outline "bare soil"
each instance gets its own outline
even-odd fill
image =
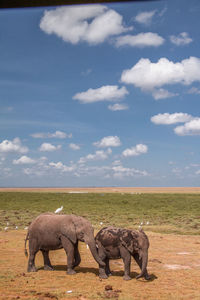
[[[26,230],[14,230],[10,231],[0,231],[0,299],[36,299],[40,300],[51,299],[69,299],[73,300],[106,299],[117,299],[122,300],[137,299],[160,300],[158,299],[183,300],[200,299],[200,236],[163,235],[165,234],[148,233],[150,242],[148,270],[151,277],[150,282],[143,279],[136,280],[136,275],[140,272],[134,261],[132,261],[131,272],[132,280],[128,281],[123,281],[123,265],[122,260],[115,260],[111,261],[111,269],[114,275],[105,280],[98,278],[98,267],[92,256],[84,243],[80,243],[80,251],[82,260],[80,266],[76,268],[78,274],[72,275],[66,275],[66,256],[63,249],[56,251],[51,251],[50,255],[52,263],[54,267],[55,271],[44,271],[42,257],[40,253],[37,254],[36,261],[38,272],[34,273],[26,273],[27,259],[24,254],[24,241],[26,234]]]
[[[64,193],[62,192],[71,193],[200,193],[200,187],[95,187],[83,188],[80,187],[76,188],[0,188],[0,192],[53,192],[59,192]]]

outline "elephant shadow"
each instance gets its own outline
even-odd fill
[[[121,277],[125,276],[124,275],[124,271],[120,270],[122,271],[112,271],[112,276]],[[150,276],[149,280],[145,280],[144,282],[153,281],[158,278],[157,277],[155,274],[149,274],[149,278]],[[136,279],[136,276],[140,274],[136,272],[130,272],[130,276],[132,279]],[[136,280],[140,280],[142,279],[138,279]]]
[[[100,274],[99,273],[98,268],[81,267],[79,266],[75,268],[76,273],[92,273],[96,275]],[[67,266],[65,265],[53,265],[54,272],[55,271],[67,271]],[[39,269],[38,267],[38,271],[40,270],[44,270],[44,267],[40,267]],[[46,273],[46,270],[45,271]]]
[[[75,268],[75,271],[78,273],[92,273],[96,275],[97,276],[99,276],[99,270],[97,266],[97,268],[89,267],[81,267],[79,266]],[[53,265],[54,271],[67,271],[67,266],[65,265]],[[122,270],[120,271],[112,271],[112,276],[121,277],[123,277],[124,273]],[[150,278],[149,280],[143,282],[153,281],[158,278],[157,277],[155,274],[149,274]],[[135,277],[140,273],[135,272],[131,272],[130,275],[131,278],[133,279],[137,278]],[[41,267],[37,269],[40,270],[44,270],[44,267]],[[140,280],[139,278],[138,280]]]

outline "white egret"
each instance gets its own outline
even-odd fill
[[[61,208],[56,209],[54,213],[59,213],[63,210],[63,206],[59,207]]]

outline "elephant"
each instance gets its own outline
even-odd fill
[[[142,229],[138,231],[134,230],[125,229],[109,226],[101,229],[97,234],[95,238],[97,249],[100,259],[104,261],[106,265],[105,267],[99,265],[99,277],[105,279],[112,275],[109,266],[109,260],[122,258],[124,263],[124,280],[131,280],[130,274],[131,256],[135,259],[136,263],[140,266],[141,272],[136,278],[144,277],[148,281],[150,278],[147,271],[148,255],[149,241],[147,236]]]
[[[73,215],[64,215],[66,214],[59,215],[52,213],[43,213],[34,219],[30,225],[28,229],[27,235],[25,241],[25,255],[28,256],[28,252],[26,248],[26,243],[29,239],[29,255],[27,271],[30,272],[36,272],[37,270],[35,266],[35,256],[39,250],[42,252],[44,261],[44,270],[53,270],[49,257],[49,250],[55,250],[59,249],[64,248],[67,256],[67,274],[71,275],[76,273],[74,268],[80,264],[81,260],[78,248],[78,241],[84,242],[88,245],[93,256],[97,263],[101,266],[105,266],[105,264],[99,257],[96,248],[94,237],[94,230],[90,222],[85,218],[79,216]]]

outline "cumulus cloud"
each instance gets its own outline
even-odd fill
[[[193,41],[192,38],[190,38],[188,33],[187,32],[183,32],[181,33],[177,36],[173,35],[170,36],[170,41],[174,44],[178,46],[183,46],[188,44],[192,42]]]
[[[129,35],[121,36],[117,38],[115,43],[117,47],[124,46],[141,47],[141,48],[146,47],[152,46],[155,47],[161,46],[164,42],[164,38],[163,38],[156,33],[148,32],[146,33],[142,33],[135,35]]]
[[[167,113],[162,113],[164,114],[158,114],[152,117],[151,118],[151,122],[152,122],[157,125],[161,125],[159,124],[165,125],[169,125],[179,123],[184,123],[189,121],[194,118],[190,115],[186,113],[175,113],[171,114]]]
[[[135,21],[141,24],[148,25],[150,25],[152,21],[152,19],[154,16],[156,12],[156,10],[152,10],[154,11],[145,11],[138,14],[137,15],[135,18]]]
[[[108,109],[112,111],[116,111],[127,110],[128,108],[129,107],[125,104],[121,104],[117,103],[113,105],[110,105],[109,104]]]
[[[54,34],[61,38],[66,42],[69,42],[73,44],[77,44],[80,42],[87,42],[91,45],[95,45],[103,42],[111,36],[120,34],[134,28],[130,27],[124,27],[123,22],[122,16],[115,11],[105,6],[101,5],[86,5],[82,6],[75,6],[59,7],[53,10],[46,10],[41,20],[40,25],[41,30],[42,30],[48,34]]]
[[[93,145],[99,148],[113,147],[117,147],[121,145],[121,142],[119,137],[117,136],[108,136],[101,139],[102,140],[93,143]]]
[[[60,149],[61,147],[61,145],[56,146],[49,143],[44,143],[40,146],[39,151],[44,152],[52,152]]]
[[[172,93],[165,89],[161,88],[157,89],[156,89],[152,91],[152,96],[153,96],[155,100],[166,99],[164,98],[169,98],[179,95],[176,93]]]
[[[132,68],[123,71],[121,77],[121,81],[127,84],[132,84],[136,87],[138,87],[145,91],[148,91],[154,94],[156,90],[165,85],[176,84],[182,84],[187,85],[191,84],[196,81],[200,82],[200,58],[194,57],[189,58],[176,63],[170,61],[166,58],[159,59],[157,63],[153,63],[148,59],[141,58]]]
[[[36,161],[27,156],[22,156],[18,159],[13,160],[13,164],[15,165],[19,165],[23,164],[21,165],[26,164],[35,164],[36,162]]]
[[[80,150],[80,146],[76,144],[72,143],[70,143],[69,146],[72,150]]]
[[[188,92],[188,94],[194,94],[199,95],[200,93],[200,89],[196,88],[197,87],[192,87]]]
[[[111,148],[106,151],[100,150],[97,151],[93,154],[88,154],[87,156],[83,157],[81,157],[78,163],[80,164],[84,164],[89,161],[106,160],[108,157],[112,152]]]
[[[62,172],[71,172],[75,170],[75,166],[71,165],[73,166],[68,166],[64,164],[61,162],[53,163],[55,162],[51,162],[50,161],[49,166],[54,168]]]
[[[60,131],[56,131],[53,133],[35,133],[30,135],[34,138],[57,138],[61,139],[70,138],[72,137],[72,134],[67,134],[64,132]]]
[[[137,156],[143,154],[147,153],[148,151],[148,147],[146,145],[142,144],[138,144],[134,147],[125,149],[122,153],[122,156],[125,157]]]
[[[200,135],[200,118],[195,118],[193,119],[181,126],[177,126],[174,130],[174,132],[178,135],[182,136],[191,135],[191,136],[194,135]]]
[[[119,100],[125,97],[126,94],[128,94],[126,87],[123,87],[119,88],[118,86],[114,85],[106,85],[108,86],[103,86],[99,88],[95,89],[90,88],[85,92],[78,93],[73,96],[73,99],[78,100],[82,103],[92,103],[102,101],[108,101]]]
[[[142,176],[146,176],[149,174],[145,171],[142,171],[134,168],[130,168],[124,167],[121,165],[117,165],[119,166],[114,166],[112,167],[113,175],[114,178],[123,179],[125,177],[129,177]]]
[[[21,140],[19,138],[15,138],[15,139],[12,140],[14,141],[5,140],[0,143],[0,153],[10,153],[14,152],[19,153],[26,153],[28,152],[28,148],[27,147],[22,145]]]

